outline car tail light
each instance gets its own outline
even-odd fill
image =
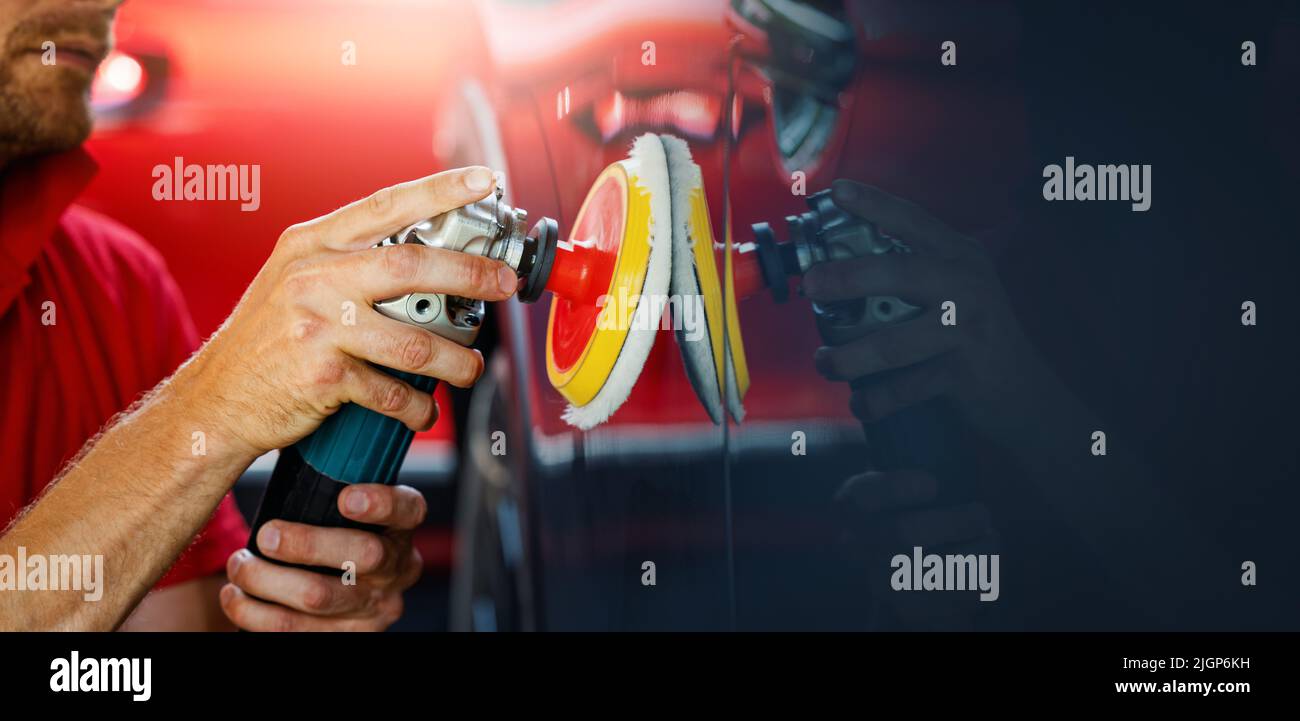
[[[130,103],[141,96],[148,81],[147,74],[142,63],[130,54],[114,51],[107,56],[98,69],[92,85],[91,98],[93,106],[97,109],[111,109]]]

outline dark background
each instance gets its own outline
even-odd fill
[[[1077,163],[1151,163],[1152,208],[1137,214],[1124,202],[1044,202],[1039,178],[1031,178],[1024,189],[1025,227],[1004,258],[1004,277],[1017,299],[1016,311],[1073,389],[1119,432],[1108,432],[1111,451],[1136,452],[1152,464],[1154,479],[1235,557],[1257,562],[1262,587],[1294,600],[1297,589],[1295,525],[1297,462],[1296,285],[1297,239],[1297,81],[1300,77],[1296,3],[1215,3],[1025,2],[1022,69],[1034,169],[1074,156]],[[1257,67],[1242,67],[1240,45],[1246,39],[1257,43]],[[1243,300],[1257,303],[1258,326],[1240,325]],[[1262,627],[1297,626],[1294,613],[1284,618],[1248,619]],[[1094,610],[1087,615],[1104,627],[1112,620]],[[1201,621],[1234,627],[1234,620]]]

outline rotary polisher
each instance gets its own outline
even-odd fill
[[[706,332],[693,341],[679,329],[678,339],[689,380],[713,422],[722,423],[724,407],[738,423],[744,417],[743,398],[750,384],[737,310],[737,300],[768,292],[778,303],[788,299],[789,276],[801,276],[816,263],[881,254],[911,252],[903,242],[880,233],[873,224],[854,217],[834,204],[828,190],[807,197],[808,212],[787,217],[787,241],[780,242],[768,222],[752,226],[756,242],[734,245],[729,237],[720,245],[713,236],[701,173],[685,141],[671,136],[661,136],[668,158],[673,206],[673,235],[672,294],[703,297]],[[917,317],[923,309],[890,295],[813,306],[814,319],[824,340],[835,346],[887,325]],[[723,287],[718,280],[718,254],[723,266]]]
[[[269,520],[280,519],[316,525],[378,530],[342,517],[337,508],[338,494],[351,483],[394,483],[414,434],[403,423],[355,404],[344,404],[312,433],[293,446],[282,449],[256,515],[247,547],[262,558],[256,540],[258,530]],[[415,224],[381,241],[377,246],[417,244],[486,256],[506,262],[523,279],[517,296],[526,303],[538,300],[552,269],[558,235],[557,222],[544,217],[527,230],[527,212],[504,204],[500,187],[491,197]],[[487,310],[482,300],[437,293],[414,293],[374,303],[374,308],[385,316],[426,329],[468,347],[475,341]],[[433,393],[437,379],[385,368],[380,368],[424,393]]]
[[[671,245],[666,238],[671,219],[667,166],[660,138],[647,134],[635,142],[629,157],[606,168],[595,181],[574,223],[571,240],[561,241],[555,220],[543,217],[527,230],[527,212],[503,203],[500,187],[493,196],[413,225],[379,242],[378,247],[412,243],[487,256],[507,263],[520,277],[519,301],[532,303],[547,289],[554,293],[547,332],[547,368],[552,383],[570,403],[564,418],[584,430],[608,419],[628,396],[651,349],[668,287]],[[337,509],[338,494],[351,483],[394,483],[414,434],[403,423],[355,404],[345,404],[310,435],[281,452],[255,517],[248,547],[264,559],[255,539],[261,526],[275,518],[316,525],[381,530],[343,517]],[[375,303],[374,307],[384,315],[428,330],[467,346],[473,344],[486,313],[484,301],[437,293],[414,293]],[[437,379],[381,368],[423,392],[433,393]],[[609,297],[629,297],[628,303],[605,303]],[[340,569],[312,569],[337,574]]]
[[[908,254],[913,251],[901,240],[882,233],[874,224],[853,215],[834,204],[829,189],[807,196],[808,212],[785,217],[785,241],[778,241],[777,232],[768,222],[752,225],[754,240],[734,249],[734,273],[737,292],[742,298],[766,291],[779,303],[788,299],[790,278],[804,275],[812,266],[822,262],[892,254]],[[934,399],[899,411],[883,421],[862,423],[875,469],[924,468],[933,471],[951,470],[960,460],[957,451],[960,439],[952,435],[949,412],[941,406],[943,399]],[[925,309],[894,296],[871,296],[862,299],[812,304],[813,317],[824,341],[830,345],[841,345],[880,329],[921,316]],[[850,383],[853,388],[888,379],[864,377]]]
[[[806,198],[810,211],[786,217],[788,241],[779,242],[773,229],[767,222],[752,225],[755,244],[738,249],[736,270],[742,296],[750,295],[760,287],[766,288],[778,303],[788,299],[788,276],[800,276],[817,263],[868,256],[912,252],[906,244],[879,231],[874,224],[851,215],[834,204],[829,190],[823,190]],[[914,318],[922,312],[921,308],[893,296],[875,296],[860,299],[812,305],[815,320],[824,340],[831,345],[841,344],[884,326]]]
[[[807,197],[807,212],[785,217],[785,240],[778,240],[778,231],[767,222],[752,225],[753,242],[734,244],[728,235],[721,244],[714,240],[699,167],[693,162],[686,142],[666,135],[661,138],[668,155],[673,203],[673,294],[702,295],[707,333],[693,341],[679,330],[678,339],[689,380],[713,422],[722,423],[724,407],[738,423],[744,417],[743,399],[750,385],[736,301],[768,292],[777,303],[788,300],[790,278],[801,276],[818,263],[862,257],[912,253],[904,242],[880,232],[873,223],[860,219],[835,205],[828,189]],[[876,468],[932,467],[949,457],[947,431],[936,410],[926,404],[900,412],[886,422],[863,424]],[[813,317],[823,341],[831,345],[841,345],[886,326],[917,318],[925,309],[894,296],[875,296],[854,300],[812,305]],[[718,282],[718,264],[723,266],[723,285]],[[874,380],[862,379],[852,384],[855,388]]]

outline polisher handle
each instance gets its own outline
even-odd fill
[[[394,483],[414,435],[402,422],[349,402],[328,418],[311,434],[292,446],[282,449],[256,514],[247,546],[256,556],[267,558],[258,548],[256,537],[262,525],[274,518],[319,526],[352,528],[379,532],[381,528],[347,519],[338,512],[338,495],[351,483]],[[433,393],[437,379],[384,368],[386,372],[410,384],[421,392]],[[342,569],[303,567],[323,573],[341,574]]]

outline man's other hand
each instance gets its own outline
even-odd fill
[[[416,582],[423,566],[420,555],[412,546],[412,535],[426,515],[426,504],[419,492],[409,487],[359,483],[344,490],[338,498],[339,511],[350,520],[387,527],[383,535],[352,529],[318,527],[274,519],[258,530],[258,546],[268,557],[284,562],[354,571],[350,579],[274,564],[241,549],[230,556],[226,570],[230,581],[220,592],[221,608],[238,627],[252,631],[383,631],[403,614],[402,593]]]

